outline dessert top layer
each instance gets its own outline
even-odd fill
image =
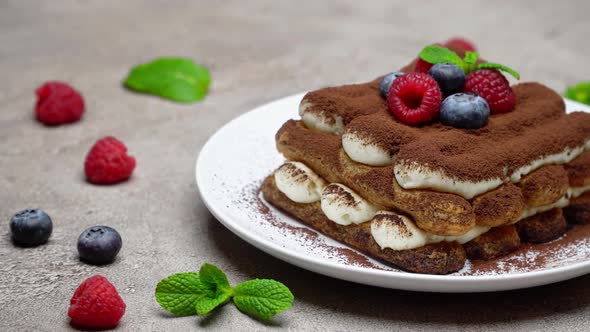
[[[380,151],[390,157],[381,166],[393,163],[397,181],[406,189],[430,187],[456,193],[468,198],[492,189],[508,179],[518,183],[521,176],[530,172],[544,164],[565,163],[590,147],[590,114],[578,112],[566,115],[563,99],[552,90],[538,83],[524,83],[512,86],[517,98],[515,110],[509,113],[492,115],[485,127],[478,129],[457,129],[437,123],[419,127],[405,125],[394,118],[389,111],[384,99],[379,95],[379,79],[367,83],[327,88],[311,92],[304,97],[302,104],[306,104],[306,112],[318,113],[322,119],[340,119],[343,127],[344,136],[351,135],[360,143],[360,151],[364,148]],[[436,187],[436,182],[441,179],[451,184],[483,185],[474,190],[461,188],[456,190]],[[422,178],[427,180],[420,185],[415,183]]]

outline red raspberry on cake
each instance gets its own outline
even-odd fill
[[[389,91],[387,102],[390,110],[396,118],[404,124],[413,125],[421,124],[429,122],[435,119],[439,113],[439,108],[442,98],[442,94],[438,84],[431,76],[423,73],[410,73],[397,78],[392,85]]]
[[[414,72],[419,73],[427,73],[434,64],[429,63],[425,61],[420,58],[418,58],[416,63]]]
[[[87,155],[84,166],[87,180],[91,183],[98,184],[113,184],[127,180],[131,175],[136,165],[135,158],[127,154],[127,148],[122,142],[111,136],[108,136],[97,141]]]
[[[116,289],[105,277],[98,275],[89,278],[78,287],[71,299],[68,315],[71,319],[71,324],[76,326],[89,328],[100,329],[112,328],[117,326],[125,312],[126,306]]]
[[[494,114],[505,113],[514,110],[516,102],[516,97],[508,81],[503,74],[496,70],[492,69],[480,69],[471,73],[467,76],[464,91],[474,93],[485,99],[489,105],[491,113]]]
[[[35,107],[35,111],[37,120],[48,126],[55,126],[63,124],[75,122],[81,119],[85,109],[84,100],[80,93],[66,83],[55,81],[50,81],[37,88],[36,93],[38,99]]]
[[[466,51],[469,51],[476,52],[477,50],[473,42],[470,41],[465,38],[461,37],[455,37],[446,41],[444,45],[448,47],[450,46],[454,46],[462,49]]]
[[[418,57],[415,65],[414,72],[421,73],[428,73],[429,69],[435,64],[432,64],[423,60],[419,57]],[[431,45],[429,46],[443,46],[443,45],[439,43],[435,43]]]

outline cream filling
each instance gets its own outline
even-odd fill
[[[377,207],[361,197],[351,189],[341,184],[333,183],[326,186],[326,182],[304,164],[299,162],[287,162],[275,172],[275,179],[278,189],[293,201],[300,203],[309,203],[321,201],[321,209],[328,219],[340,225],[360,224],[371,220],[371,234],[381,248],[390,248],[394,250],[402,250],[418,248],[427,244],[445,241],[450,242],[454,241],[463,244],[487,232],[491,228],[477,225],[466,233],[459,236],[444,236],[432,234],[420,229],[408,217],[387,211],[378,211]],[[562,208],[568,206],[571,199],[590,191],[590,185],[581,187],[570,187],[565,195],[555,202],[547,205],[526,209],[514,223],[530,216],[556,208]]]
[[[521,215],[514,223],[526,218],[534,215],[540,213],[548,211],[554,208],[562,208],[567,207],[570,203],[570,199],[580,196],[586,192],[590,191],[590,186],[586,186],[582,187],[569,187],[565,195],[558,200],[550,204],[545,205],[526,209]]]
[[[390,153],[368,139],[364,139],[353,133],[347,132],[342,135],[342,145],[344,150],[351,159],[357,162],[374,166],[382,166],[391,165],[395,159],[395,156],[390,155]]]
[[[360,224],[369,220],[374,216],[378,209],[373,205],[358,195],[351,189],[341,184],[332,183],[324,188],[321,195],[321,209],[328,219],[340,225]]]
[[[512,223],[514,223],[537,214],[540,213],[548,211],[554,208],[561,208],[565,207],[569,205],[569,200],[565,194],[563,197],[562,197],[558,200],[550,204],[545,205],[536,207],[529,208],[524,211],[523,212],[517,220]]]
[[[342,134],[345,128],[342,117],[335,115],[327,115],[323,113],[316,113],[306,111],[313,105],[303,99],[299,107],[299,114],[307,127],[313,129],[324,132],[335,134]]]
[[[590,191],[590,184],[589,186],[575,187],[570,187],[567,192],[565,196],[571,199],[572,199],[580,196],[586,192]]]
[[[299,162],[287,162],[275,171],[274,176],[277,188],[291,200],[298,203],[312,203],[320,200],[322,190],[326,184],[324,180],[304,164]]]
[[[396,214],[388,211],[379,211],[371,221],[371,233],[376,242],[382,249],[389,248],[395,250],[405,250],[418,248],[431,243],[438,243],[444,241],[450,242],[455,241],[461,244],[468,242],[488,231],[491,227],[476,226],[468,232],[460,236],[442,236],[431,234],[420,229],[410,220],[405,216]]]
[[[466,199],[471,199],[476,196],[485,193],[498,187],[503,184],[503,179],[495,178],[476,182],[468,181],[462,181],[436,170],[431,169],[426,165],[420,165],[414,162],[409,162],[401,160],[394,166],[394,173],[396,180],[403,189],[410,189],[429,188],[444,192],[454,193],[460,195]],[[539,158],[528,165],[518,169],[507,178],[517,184],[522,177],[545,165],[552,164],[564,164],[571,161],[580,155],[584,151],[590,150],[590,139],[583,146],[572,148],[565,148],[563,152]]]
[[[567,163],[578,157],[581,153],[590,148],[590,139],[584,145],[579,147],[573,148],[566,147],[563,152],[546,156],[540,158],[535,160],[528,165],[522,167],[518,169],[510,176],[510,180],[515,183],[518,183],[524,175],[528,174],[544,165],[553,164],[562,164]]]
[[[435,171],[423,165],[412,162],[408,163],[400,160],[394,167],[394,173],[396,180],[401,187],[405,189],[410,189],[427,188],[445,192],[458,194],[467,199],[471,199],[476,196],[499,187],[504,182],[499,178],[493,178],[488,180],[476,182],[466,181],[460,181],[441,172]]]

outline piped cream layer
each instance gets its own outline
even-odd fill
[[[308,111],[312,106],[310,102],[302,101],[299,107],[299,114],[307,127],[313,129],[324,132],[335,134],[342,134],[345,128],[342,117],[334,114],[328,115],[321,113],[312,112]]]
[[[418,248],[427,244],[445,241],[455,241],[462,244],[468,242],[489,230],[489,227],[481,226],[476,226],[461,236],[442,236],[429,233],[417,227],[415,223],[405,216],[393,212],[380,210],[351,189],[344,185],[336,183],[326,185],[325,181],[303,163],[297,162],[287,162],[275,172],[275,179],[278,189],[290,199],[299,203],[310,203],[320,201],[322,211],[329,220],[341,225],[359,224],[371,221],[371,234],[381,248],[390,248],[394,250],[402,250]],[[525,210],[515,223],[523,219],[558,207],[562,208],[568,206],[571,199],[590,191],[590,186],[570,187],[565,195],[554,203]]]
[[[427,165],[421,165],[410,161],[398,160],[394,168],[394,173],[396,180],[401,187],[405,189],[434,189],[443,192],[455,193],[467,199],[471,199],[479,195],[497,188],[505,181],[510,181],[514,183],[518,183],[526,175],[538,169],[543,166],[551,164],[564,164],[570,162],[584,152],[590,150],[590,139],[583,146],[572,148],[565,148],[562,152],[546,156],[538,159],[525,166],[518,169],[510,175],[506,174],[506,179],[496,178],[492,178],[481,181],[464,181],[448,175],[436,169],[432,169]]]

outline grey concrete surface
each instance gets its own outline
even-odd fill
[[[117,286],[129,307],[118,329],[124,331],[249,330],[306,330],[487,331],[498,330],[523,331],[587,331],[590,323],[590,276],[543,287],[502,293],[451,295],[403,292],[358,285],[321,276],[279,261],[240,240],[212,217],[200,200],[194,180],[194,164],[199,150],[208,137],[227,121],[257,105],[287,95],[332,84],[366,80],[405,64],[425,44],[459,34],[476,40],[486,58],[515,66],[526,80],[539,80],[560,91],[573,82],[590,79],[588,38],[590,1],[512,1],[472,0],[459,3],[436,1],[156,1],[126,0],[42,1],[2,0],[0,10],[0,331],[57,331],[70,329],[66,313],[70,296],[81,281],[97,272],[106,276]],[[297,299],[293,308],[264,324],[249,318],[229,304],[207,318],[174,318],[158,307],[152,295],[157,282],[171,273],[196,270],[204,262],[212,262],[227,272],[232,283],[255,277],[276,278],[291,287]],[[211,68],[213,83],[209,97],[202,103],[182,105],[125,91],[120,83],[132,65],[165,55],[188,56]],[[139,164],[130,182],[110,187],[92,186],[83,181],[82,167],[85,154],[95,140],[111,133],[125,142]],[[68,81],[84,93],[88,110],[82,122],[57,128],[46,128],[33,121],[34,88],[50,78]],[[116,263],[105,267],[94,267],[78,263],[75,246],[78,234],[87,226],[105,223],[119,229],[125,244]],[[14,248],[9,239],[8,219],[14,212],[27,207],[42,207],[54,218],[54,234],[47,245],[34,249]]]

